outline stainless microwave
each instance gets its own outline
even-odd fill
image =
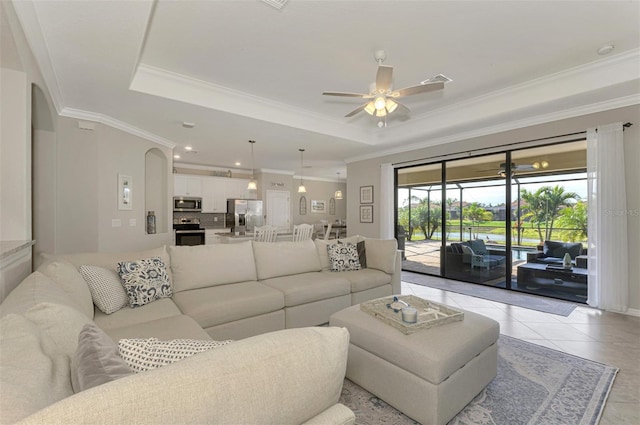
[[[173,202],[174,206],[173,211],[178,212],[201,212],[202,208],[202,198],[198,197],[174,197]]]

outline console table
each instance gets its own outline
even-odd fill
[[[560,290],[573,293],[587,297],[588,269],[574,267],[571,269],[548,269],[546,264],[538,263],[526,263],[519,266],[517,270],[517,283],[520,288],[527,288],[554,287]]]

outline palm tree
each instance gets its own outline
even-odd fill
[[[548,186],[544,186],[533,192],[522,189],[521,193],[521,197],[527,204],[527,211],[523,218],[529,218],[531,223],[537,226],[537,229],[541,243],[545,240],[551,240],[554,222],[561,208],[571,205],[570,200],[579,200],[579,195],[573,192],[565,192],[564,187],[557,185],[554,187]],[[541,230],[544,224],[544,236]]]

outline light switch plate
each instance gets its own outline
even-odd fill
[[[112,227],[121,227],[121,220],[119,219],[112,219]]]
[[[136,220],[135,218],[131,218],[129,221],[129,226],[132,227],[136,226]]]

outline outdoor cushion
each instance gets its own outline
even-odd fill
[[[476,255],[483,255],[487,253],[486,245],[485,244],[483,240],[479,239],[477,239],[473,240],[467,241],[470,247]]]
[[[572,261],[576,256],[581,255],[582,249],[582,243],[568,243],[553,241],[544,241],[543,252],[546,257],[553,257],[562,259],[566,252],[570,254]]]

